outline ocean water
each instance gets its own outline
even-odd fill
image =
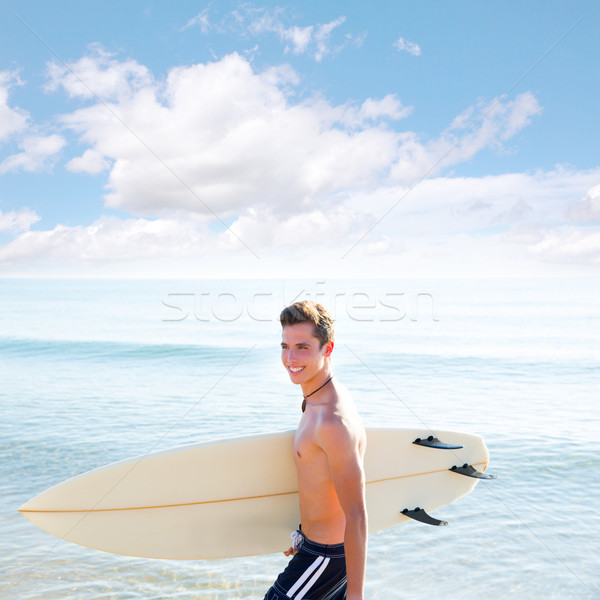
[[[31,497],[62,480],[110,462],[164,448],[216,438],[293,428],[299,419],[301,395],[280,366],[278,313],[283,305],[301,298],[317,299],[327,305],[336,318],[335,375],[350,388],[366,424],[463,430],[483,435],[491,453],[490,471],[499,479],[480,483],[471,494],[433,514],[449,522],[449,527],[432,527],[412,522],[374,534],[369,541],[366,598],[378,599],[600,598],[600,410],[600,282],[587,280],[489,280],[454,281],[171,281],[100,281],[0,280],[0,597],[9,599],[260,599],[288,560],[282,555],[211,561],[164,561],[116,556],[80,547],[46,534],[21,517],[16,509]]]

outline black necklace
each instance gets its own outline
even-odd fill
[[[331,376],[327,381],[315,390],[312,392],[308,394],[303,397],[302,408],[302,412],[305,412],[306,406],[306,399],[308,398],[320,390],[324,387],[332,380],[333,376]]]

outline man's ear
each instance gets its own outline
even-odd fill
[[[332,341],[330,341],[326,343],[325,347],[325,351],[324,356],[327,357],[331,356],[334,346],[334,342]]]

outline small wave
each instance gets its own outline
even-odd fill
[[[106,341],[57,340],[0,338],[0,354],[12,358],[43,358],[61,360],[112,360],[116,359],[139,360],[153,360],[160,359],[164,360],[194,358],[192,359],[219,359],[244,349],[238,348],[185,344],[149,344],[134,342]]]

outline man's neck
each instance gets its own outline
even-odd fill
[[[330,369],[325,369],[310,380],[300,385],[301,386],[304,399],[314,396],[318,396],[322,388],[326,386],[332,378],[333,376]]]

